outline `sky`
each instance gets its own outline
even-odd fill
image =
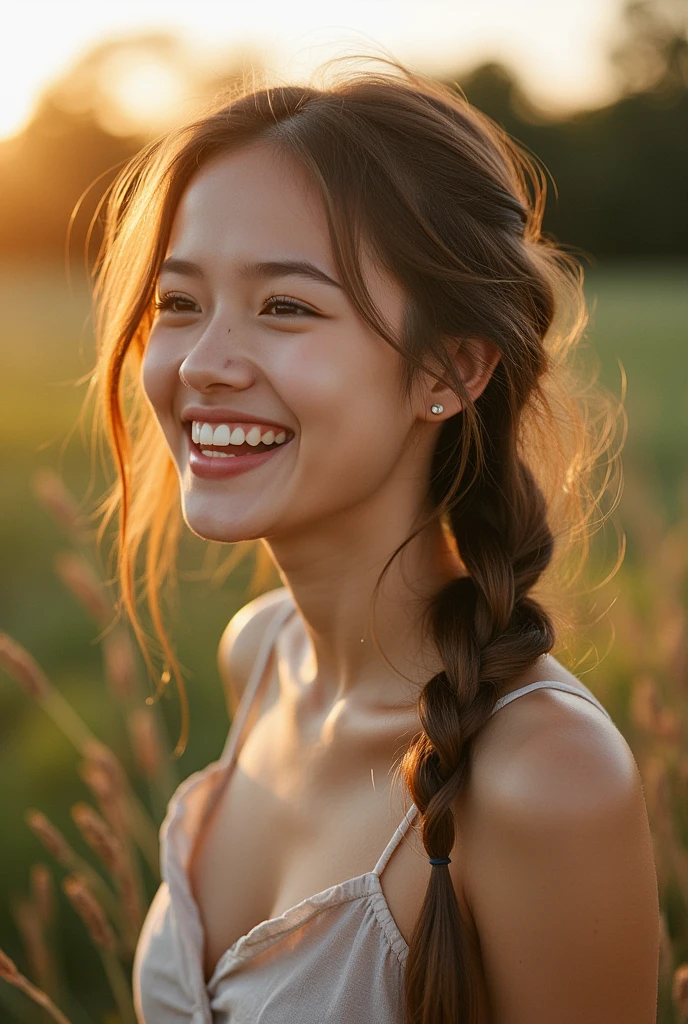
[[[83,0],[25,0],[7,7],[3,17],[2,58],[0,62],[0,139],[17,134],[25,125],[43,87],[61,75],[75,59],[106,38],[152,30],[177,32],[194,46],[209,47],[208,60],[235,45],[247,44],[266,52],[268,66],[275,74],[306,80],[313,68],[329,57],[348,52],[387,52],[423,71],[434,74],[465,69],[487,59],[499,59],[512,66],[537,104],[560,115],[582,107],[598,106],[614,98],[614,79],[605,54],[613,42],[623,0],[576,0],[572,2],[545,0],[287,0]]]

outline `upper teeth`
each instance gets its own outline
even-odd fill
[[[241,445],[247,443],[252,446],[256,446],[261,442],[267,445],[274,443],[281,444],[286,440],[286,432],[282,429],[276,436],[273,429],[264,430],[257,425],[252,426],[246,433],[243,428],[238,426],[231,430],[229,425],[224,423],[215,425],[198,421],[192,421],[192,440],[196,443],[218,445]]]

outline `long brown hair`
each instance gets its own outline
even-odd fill
[[[381,68],[348,71],[326,86],[263,86],[221,95],[200,116],[151,142],[127,164],[109,190],[94,293],[98,350],[94,377],[97,428],[105,433],[114,457],[118,479],[100,509],[104,526],[119,510],[118,571],[123,604],[153,676],[154,669],[138,614],[134,576],[136,557],[146,534],[145,584],[148,606],[164,657],[180,688],[184,718],[177,754],[185,748],[188,713],[179,667],[163,625],[158,596],[162,582],[172,577],[181,522],[176,470],[137,381],[154,313],[154,286],[179,198],[204,162],[257,140],[267,140],[299,159],[321,191],[339,277],[362,319],[401,354],[403,397],[409,398],[419,370],[450,381],[464,408],[442,426],[428,483],[430,514],[389,558],[377,585],[402,547],[430,522],[438,519],[467,572],[436,595],[425,612],[445,669],[425,683],[417,704],[422,729],[407,749],[398,770],[420,812],[420,836],[429,857],[448,857],[455,839],[454,804],[467,779],[472,746],[506,686],[555,645],[554,590],[579,576],[595,526],[590,521],[610,480],[609,470],[598,495],[590,489],[599,455],[610,454],[617,416],[607,392],[579,380],[570,358],[588,322],[580,263],[541,233],[546,183],[537,163],[495,123],[458,93],[386,60]],[[475,1020],[476,963],[447,866],[434,867],[406,961],[406,1024],[453,1024]],[[358,261],[363,239],[403,288],[406,315],[400,335],[395,337],[370,298]],[[501,357],[484,391],[473,403],[448,353],[446,339],[486,338],[497,346]],[[157,687],[156,700],[171,675],[167,669]]]

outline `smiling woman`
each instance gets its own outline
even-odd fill
[[[577,380],[567,361],[586,323],[579,265],[541,234],[544,194],[534,165],[500,128],[451,91],[393,65],[345,75],[328,88],[285,86],[240,92],[147,146],[121,173],[110,194],[95,297],[99,356],[93,380],[118,472],[118,487],[104,509],[120,515],[118,559],[123,602],[153,672],[136,608],[133,566],[145,535],[148,604],[166,658],[185,693],[160,612],[158,590],[171,567],[182,519],[194,534],[226,544],[255,540],[268,552],[286,585],[241,608],[221,638],[217,662],[236,699],[223,755],[179,787],[161,829],[162,884],[149,910],[133,964],[136,1008],[140,1024],[283,1024],[575,1024],[651,1024],[656,1003],[659,914],[652,848],[639,773],[627,744],[594,694],[551,655],[557,635],[542,583],[560,588],[570,551],[587,551],[595,461],[609,452],[613,414],[600,390],[603,416],[590,417],[591,388]]]

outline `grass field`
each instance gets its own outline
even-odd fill
[[[664,986],[658,1024],[672,1022],[667,983],[669,967],[688,961],[688,815],[688,760],[684,754],[688,724],[688,666],[685,613],[688,572],[686,443],[688,430],[688,265],[615,264],[587,271],[586,293],[593,313],[587,336],[599,355],[602,381],[618,395],[621,388],[620,360],[627,379],[628,437],[623,455],[630,483],[617,514],[628,535],[628,556],[611,589],[619,596],[608,617],[591,631],[589,641],[607,658],[586,682],[605,701],[643,768],[657,845],[662,901],[673,959],[664,961]],[[92,358],[88,298],[83,284],[69,293],[61,270],[4,267],[0,278],[3,320],[0,456],[4,485],[0,510],[1,628],[27,648],[97,736],[117,751],[158,826],[165,803],[137,774],[124,721],[104,687],[98,629],[56,575],[54,559],[69,546],[61,530],[31,493],[31,478],[41,465],[56,469],[79,500],[90,480],[89,443],[77,433],[65,443],[86,389],[72,383],[90,369]],[[9,677],[0,672],[0,773],[10,784],[3,787],[4,842],[0,846],[0,945],[31,974],[12,909],[18,895],[27,891],[30,864],[49,860],[23,819],[29,806],[46,811],[88,860],[89,855],[69,814],[70,806],[89,797],[77,773],[75,751],[47,714],[28,699]],[[215,666],[217,639],[228,619],[242,602],[251,567],[244,564],[227,582],[209,594],[207,582],[184,579],[172,631],[186,674],[191,713],[191,733],[186,751],[165,784],[172,785],[218,756],[229,724]],[[74,1024],[118,1020],[97,954],[64,896],[59,897],[58,988]],[[23,996],[0,982],[0,1015],[4,1021],[44,1021]],[[204,545],[189,534],[182,544],[182,562],[188,571],[202,566]],[[173,742],[179,731],[178,702],[172,686],[161,711]],[[154,891],[155,875],[143,864],[141,877],[149,898]],[[679,814],[662,802],[668,785]],[[669,717],[655,718],[654,693]],[[94,496],[100,495],[104,481],[96,471]]]

